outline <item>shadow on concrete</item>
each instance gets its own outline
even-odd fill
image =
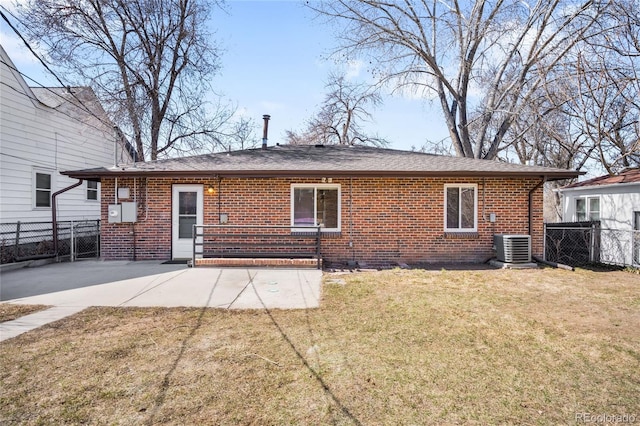
[[[50,264],[37,267],[18,269],[0,273],[0,301],[5,301],[98,285],[118,281],[149,276],[186,269],[186,264],[162,264],[158,261],[114,261],[84,260],[82,261]]]

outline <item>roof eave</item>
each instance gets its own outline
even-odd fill
[[[618,182],[620,183],[603,184],[583,185],[579,186],[567,187],[558,189],[559,192],[571,191],[600,189],[606,189],[614,187],[618,188],[619,187],[636,186],[640,185],[640,182]]]
[[[394,171],[384,170],[380,171],[366,170],[345,171],[325,170],[240,170],[236,171],[224,170],[184,170],[178,171],[130,169],[120,170],[113,170],[101,169],[99,170],[82,170],[61,172],[61,174],[72,178],[88,180],[99,180],[103,178],[130,177],[175,177],[208,178],[216,177],[231,178],[271,178],[286,177],[290,178],[319,177],[345,178],[358,177],[401,177],[405,178],[416,177],[483,177],[490,178],[494,177],[507,178],[544,178],[549,181],[575,178],[585,173],[576,171],[534,171],[526,172],[504,171],[467,171],[463,170],[453,171]]]

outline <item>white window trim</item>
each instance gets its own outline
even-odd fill
[[[91,182],[87,180],[86,182],[85,189],[85,201],[92,203],[100,202],[100,182],[95,182],[97,183],[97,187],[95,189],[91,188],[89,188],[89,182]],[[97,191],[96,192],[96,200],[88,198],[89,190]]]
[[[443,221],[444,231],[454,233],[463,233],[478,232],[478,184],[458,183],[460,184],[445,184],[444,187]],[[474,189],[474,228],[447,228],[447,188],[470,188]]]
[[[51,197],[55,191],[54,192],[55,184],[55,171],[50,169],[38,168],[32,168],[32,210],[50,210],[52,202]],[[50,176],[50,183],[51,187],[50,189],[49,206],[37,206],[36,203],[37,198],[36,197],[37,183],[36,174],[46,174]]]
[[[294,202],[295,198],[294,193],[295,189],[304,188],[314,188],[315,190],[330,189],[334,190],[337,189],[338,193],[338,205],[337,218],[338,224],[337,228],[321,228],[321,232],[341,232],[341,207],[342,203],[341,194],[341,184],[331,184],[321,183],[319,184],[291,184],[290,193],[290,224],[293,232],[308,232],[316,228],[312,227],[307,227],[293,228],[295,226],[294,221]],[[317,213],[316,198],[314,195],[314,220],[317,220]]]
[[[598,213],[600,218],[602,217],[602,203],[599,195],[586,195],[574,197],[573,202],[573,221],[577,222],[581,221],[578,219],[577,202],[579,200],[584,200],[585,204],[585,216],[586,216],[584,221],[591,221],[590,217],[591,213],[590,200],[593,199],[599,199],[599,209]]]

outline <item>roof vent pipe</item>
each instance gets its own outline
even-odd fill
[[[268,134],[268,124],[270,117],[270,115],[269,115],[264,114],[263,117],[264,123],[263,130],[262,149],[266,149],[267,148]]]

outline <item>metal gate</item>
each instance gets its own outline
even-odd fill
[[[82,221],[58,222],[58,237],[59,251],[58,256],[68,256],[71,261],[87,258],[92,258],[99,257],[100,253],[100,221],[93,220]]]

